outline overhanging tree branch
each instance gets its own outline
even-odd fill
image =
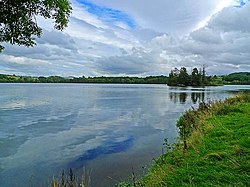
[[[41,16],[47,19],[54,19],[54,28],[58,30],[63,30],[67,26],[70,14],[72,9],[69,0],[7,0],[0,0],[0,43],[4,42],[9,43],[13,45],[21,45],[29,47],[35,45],[35,36],[40,37],[42,33],[42,28],[37,25],[36,16]],[[5,48],[0,44],[0,52]]]

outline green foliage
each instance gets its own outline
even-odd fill
[[[222,76],[222,79],[226,82],[228,83],[226,84],[236,84],[249,85],[250,83],[250,72],[241,72],[237,73],[233,73],[225,76]]]
[[[219,76],[210,76],[206,78],[208,79],[208,85],[211,86],[221,86],[227,83],[223,80],[223,77]]]
[[[198,70],[199,69],[195,68],[192,70],[191,79],[191,85],[194,86],[201,85],[201,75]]]
[[[205,67],[203,67],[203,69],[199,71],[197,68],[193,68],[191,75],[188,74],[186,69],[187,68],[183,67],[179,70],[176,68],[170,72],[169,76],[168,85],[171,86],[204,86],[208,85],[208,79],[206,76]]]
[[[100,83],[129,84],[166,84],[167,80],[167,76],[151,76],[142,78],[138,77],[89,77],[87,78],[83,76],[76,78],[78,77],[67,78],[58,76],[54,76],[44,77],[43,76],[37,77],[24,76],[8,75],[0,74],[0,82],[7,83]]]
[[[22,83],[104,83],[135,84],[166,84],[166,83],[170,86],[214,86],[225,85],[223,84],[229,83],[224,80],[226,76],[210,76],[206,77],[204,84],[201,84],[203,79],[199,72],[197,68],[193,69],[192,75],[188,75],[186,70],[187,69],[183,68],[179,71],[178,69],[172,70],[168,77],[163,75],[159,76],[137,77],[103,77],[105,76],[97,77],[67,77],[54,76],[44,77],[38,77],[24,76],[8,75],[0,74],[0,82],[6,82],[15,83],[13,82]],[[244,73],[244,76],[249,76],[250,73]],[[242,81],[237,83],[243,83]],[[180,79],[179,77],[180,74]],[[243,82],[246,83],[248,82]]]
[[[172,148],[171,144],[169,142],[168,138],[165,138],[164,141],[163,145],[165,149],[166,153],[170,152]]]
[[[198,111],[197,111],[193,109],[191,109],[181,116],[177,122],[177,127],[179,128],[180,136],[185,139],[189,136],[190,136],[193,129],[197,128],[196,125],[197,125],[196,123],[198,119],[199,119],[197,113],[198,115]]]
[[[250,85],[250,72],[246,72],[234,73],[228,75],[218,76],[206,76],[205,66],[199,70],[197,68],[193,68],[191,75],[188,74],[185,67],[183,67],[179,70],[176,68],[170,72],[168,82],[167,84],[170,86],[220,86],[225,84],[242,85]]]
[[[221,109],[216,112],[216,115],[228,115],[230,113],[241,113],[242,111],[240,108],[232,106],[228,104],[225,104],[225,106],[224,104],[222,108],[221,106]]]
[[[178,79],[180,85],[189,85],[190,83],[190,79],[189,81],[190,78],[185,67],[183,67],[180,69],[179,78],[178,76],[179,81]]]
[[[42,33],[42,29],[37,25],[36,17],[41,16],[45,18],[45,19],[49,18],[54,20],[55,26],[54,24],[55,29],[61,30],[67,26],[69,17],[71,12],[70,2],[67,0],[24,0],[20,1],[14,0],[2,0],[0,3],[0,42],[7,42],[12,44],[23,45],[28,47],[35,45],[35,36],[40,37]],[[0,45],[0,51],[4,49],[4,47]]]

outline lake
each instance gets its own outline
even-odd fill
[[[49,182],[53,176],[59,176],[62,171],[71,168],[79,175],[85,170],[91,174],[92,186],[113,186],[120,181],[129,178],[133,170],[138,177],[146,172],[153,160],[162,154],[164,137],[171,143],[177,142],[178,130],[176,126],[176,121],[183,112],[192,106],[196,107],[200,101],[205,101],[221,99],[231,96],[242,90],[249,90],[250,86],[231,86],[196,88],[189,87],[183,88],[169,87],[165,85],[136,85],[104,84],[0,84],[0,186],[48,186]]]

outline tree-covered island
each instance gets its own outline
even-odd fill
[[[207,76],[206,73],[204,65],[203,67],[199,69],[195,67],[194,69],[193,67],[191,74],[187,73],[187,68],[183,67],[179,69],[177,68],[174,69],[170,72],[167,84],[170,86],[218,86],[228,84],[233,84],[240,85],[238,84],[245,85],[249,85],[250,83],[250,74],[249,72],[245,72],[233,73],[228,75],[216,76]]]

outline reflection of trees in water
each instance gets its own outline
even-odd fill
[[[169,95],[169,99],[175,103],[177,102],[177,93],[173,92],[170,92]]]
[[[183,105],[186,101],[187,97],[187,93],[185,92],[183,92],[179,94],[179,99],[180,103],[183,103]]]
[[[178,93],[174,92],[170,92],[169,95],[170,100],[174,102],[174,103],[178,103],[176,102],[183,104],[185,103],[188,95],[186,92],[182,92]]]
[[[204,102],[205,96],[205,92],[192,92],[191,95],[191,99],[194,104],[198,103],[197,102],[197,101],[200,102]]]
[[[186,92],[170,92],[169,95],[169,99],[175,103],[178,103],[182,104],[186,103],[188,95],[190,95]],[[198,102],[204,102],[205,98],[205,92],[192,92],[191,95],[191,99],[192,103],[196,104]]]

